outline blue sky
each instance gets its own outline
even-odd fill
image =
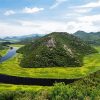
[[[78,30],[82,30],[88,32],[94,31],[92,32],[100,31],[100,0],[0,0],[0,37],[4,36],[21,35],[32,34],[36,33],[40,34],[44,34],[56,31],[61,31],[65,32],[72,33]]]

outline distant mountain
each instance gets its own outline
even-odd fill
[[[96,50],[84,42],[80,39],[70,34],[63,32],[54,32],[50,34],[49,34],[34,41],[34,42],[27,45],[19,49],[17,52],[23,54],[23,58],[21,60],[20,65],[23,67],[54,67],[59,66],[59,67],[63,66],[67,67],[66,66],[72,67],[73,66],[81,66],[83,64],[82,60],[85,55],[97,52]]]
[[[18,36],[6,37],[2,40],[4,40],[8,42],[19,42],[23,41],[24,43],[24,39],[26,42],[27,38],[29,40],[30,39],[31,40],[33,38],[41,37],[45,35],[43,34],[30,34],[32,35],[28,35]]]
[[[0,37],[0,42],[3,42],[5,40],[1,38]]]
[[[100,32],[93,32],[87,33],[83,31],[78,31],[74,33],[74,35],[80,38],[90,44],[96,45],[100,45]]]
[[[39,34],[32,34],[34,35],[30,35],[22,37],[18,43],[21,44],[29,44],[30,42],[34,42],[34,40],[39,38],[45,35]]]

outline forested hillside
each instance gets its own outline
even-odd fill
[[[27,45],[21,48],[16,52],[21,53],[23,54],[23,58],[21,60],[20,65],[23,67],[47,67],[64,66],[70,66],[68,67],[77,66],[82,66],[83,63],[82,60],[85,55],[97,52],[96,50],[84,42],[80,39],[70,34],[62,32],[54,32],[50,34],[36,40],[34,42]]]
[[[88,43],[94,45],[100,45],[100,32],[92,32],[88,33],[83,31],[78,31],[74,33],[74,35],[82,39]]]

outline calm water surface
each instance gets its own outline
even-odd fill
[[[7,54],[0,59],[0,63],[1,63],[13,57],[16,53],[16,50],[19,48],[14,47],[13,48],[8,50]]]

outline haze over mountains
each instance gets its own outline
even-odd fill
[[[32,34],[28,35],[18,36],[9,36],[2,38],[0,38],[0,40],[6,42],[4,41],[11,42],[18,42],[22,41],[26,40],[24,41],[28,40],[32,41],[32,39],[44,36],[46,34]]]
[[[92,32],[88,33],[84,31],[78,31],[72,34],[74,35],[85,41],[90,44],[96,45],[100,45],[100,32]],[[32,39],[44,36],[45,35],[47,34],[30,34],[30,35],[16,36],[8,36],[4,38],[0,38],[0,41],[4,41],[15,42],[23,41],[23,42],[27,40],[28,41],[32,41]]]

